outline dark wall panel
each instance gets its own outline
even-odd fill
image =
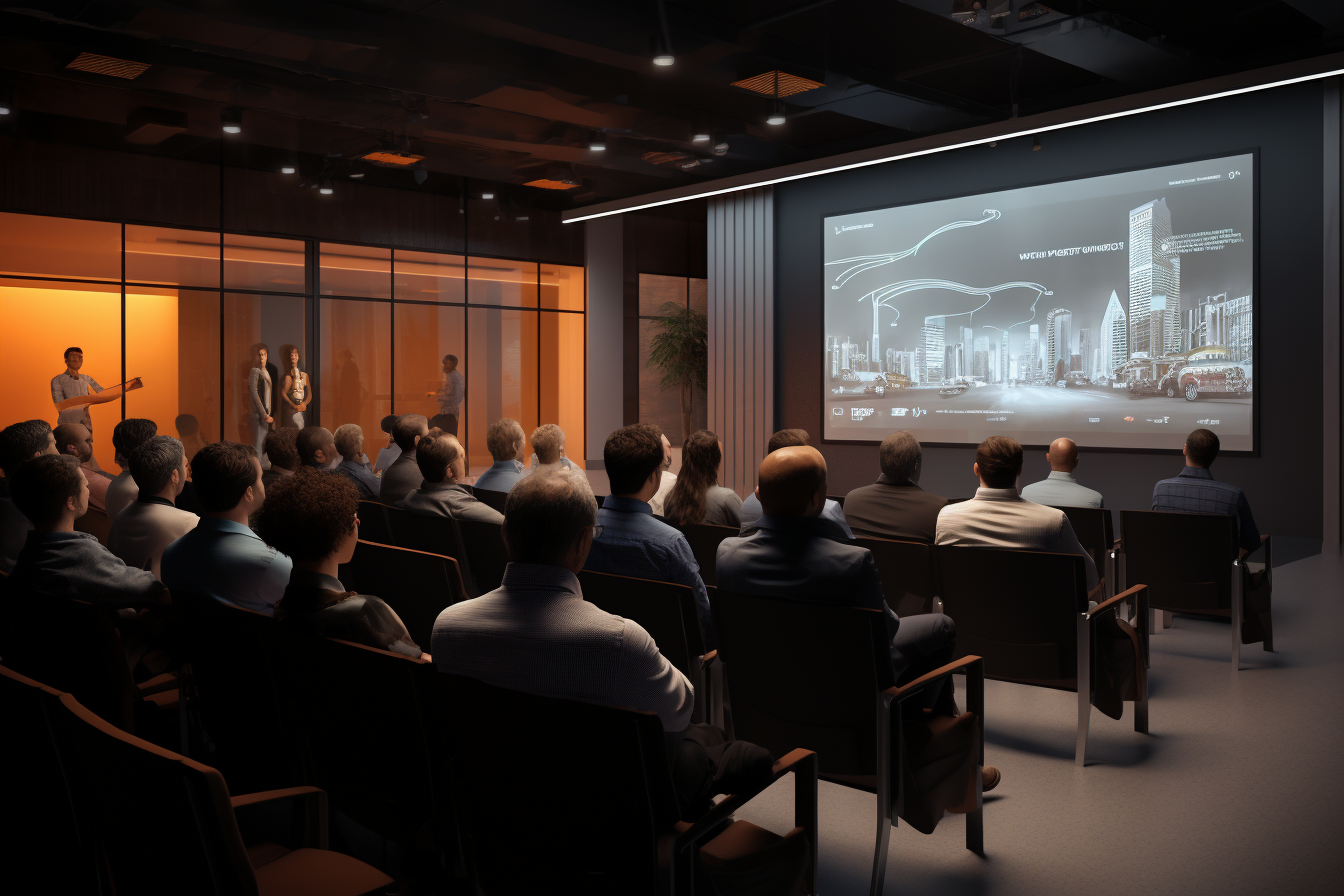
[[[1260,411],[1260,457],[1225,457],[1215,464],[1215,475],[1244,487],[1262,532],[1320,538],[1322,503],[1316,473],[1322,434],[1322,362],[1318,338],[1322,317],[1322,85],[1310,83],[1043,134],[1041,152],[1032,152],[1029,138],[924,157],[777,186],[776,427],[802,427],[819,437],[822,411],[822,294],[821,217],[839,211],[920,201],[1259,148],[1259,264],[1257,389]],[[1082,482],[1103,492],[1110,508],[1147,509],[1153,482],[1180,472],[1181,455],[1134,454],[1099,450],[1086,452],[1077,473]],[[923,487],[950,496],[970,496],[975,488],[972,448],[930,448],[925,451]],[[877,446],[818,445],[829,460],[831,492],[841,493],[877,477]],[[1048,473],[1043,450],[1028,450],[1022,482],[1035,481]],[[1185,433],[1172,433],[1172,448],[1178,452]]]

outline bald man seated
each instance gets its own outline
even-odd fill
[[[1100,508],[1104,506],[1102,493],[1079,484],[1074,475],[1079,459],[1077,445],[1069,438],[1058,438],[1050,445],[1046,455],[1051,471],[1047,478],[1023,487],[1020,494],[1023,499],[1039,504],[1060,507],[1071,506]]]

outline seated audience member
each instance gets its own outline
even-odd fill
[[[398,418],[392,426],[392,436],[401,453],[382,474],[379,497],[380,502],[390,506],[399,506],[406,497],[420,486],[423,478],[416,460],[415,448],[420,439],[428,434],[427,418],[422,415],[410,414]]]
[[[310,425],[299,431],[296,436],[296,447],[302,467],[323,470],[333,469],[340,461],[333,434],[324,427]]]
[[[355,424],[342,424],[333,435],[334,448],[341,460],[334,470],[349,479],[354,483],[361,499],[378,498],[381,482],[368,467],[367,458],[363,453],[364,438],[362,428]]]
[[[784,447],[806,446],[810,444],[810,438],[807,432],[801,429],[785,429],[773,434],[767,444],[767,455]],[[763,512],[759,497],[754,492],[745,499],[740,513],[743,533],[752,528]],[[847,538],[853,540],[854,534],[849,525],[846,516],[838,502],[827,499],[821,516],[829,520],[841,528]]]
[[[565,434],[557,424],[543,424],[534,430],[531,441],[534,451],[530,473],[551,471],[565,473],[575,473],[586,476],[583,470],[565,456]]]
[[[677,475],[670,472],[672,462],[671,445],[665,434],[661,436],[664,456],[662,473],[658,490],[650,500],[649,503],[653,513],[660,517],[664,515],[664,502],[674,486],[677,479]]]
[[[10,478],[21,463],[39,456],[59,453],[50,425],[41,420],[30,420],[10,425],[0,432],[0,470],[5,472],[7,478],[0,478],[0,573],[10,573],[33,525],[14,503],[10,494]]]
[[[93,457],[92,434],[82,423],[67,423],[58,425],[53,433],[59,453],[66,454],[77,457],[86,474],[90,491],[90,508],[106,513],[106,496],[112,480],[111,476],[91,466]]]
[[[337,577],[338,567],[351,559],[358,543],[358,492],[352,483],[338,473],[305,467],[297,475],[276,484],[257,516],[257,532],[264,540],[293,559],[293,568],[274,617],[317,636],[342,639],[417,658],[423,655],[397,614],[379,598],[347,591]]]
[[[519,460],[526,441],[525,434],[520,424],[511,418],[503,418],[489,425],[486,435],[487,446],[494,461],[493,465],[476,480],[475,488],[508,493],[524,473],[523,463]]]
[[[881,474],[875,483],[849,491],[844,503],[844,515],[855,534],[862,536],[932,543],[935,537],[938,514],[947,503],[947,499],[924,491],[917,485],[922,467],[922,448],[915,436],[903,430],[887,436],[880,445],[878,458]]]
[[[74,522],[88,510],[88,490],[86,476],[76,459],[68,455],[40,456],[21,464],[12,474],[7,471],[12,499],[34,526],[19,554],[9,580],[11,587],[31,589],[114,607],[140,607],[156,603],[165,597],[166,589],[150,571],[130,567],[101,544],[93,534],[75,531]]]
[[[192,463],[193,478],[205,513],[194,529],[164,549],[161,564],[162,580],[177,594],[193,593],[270,615],[289,581],[292,560],[266,543],[248,527],[249,515],[260,509],[266,496],[260,463],[253,446],[221,441],[202,448]]]
[[[269,458],[271,466],[263,472],[262,479],[264,486],[268,488],[280,479],[294,475],[299,469],[301,464],[296,441],[301,430],[291,427],[283,427],[267,433],[264,443],[264,453]]]
[[[693,433],[683,446],[681,473],[666,501],[664,514],[668,523],[679,526],[706,524],[739,527],[742,499],[733,491],[718,484],[722,461],[722,444],[713,432],[702,430]]]
[[[1069,438],[1060,438],[1051,443],[1046,455],[1051,471],[1047,478],[1023,487],[1020,494],[1026,500],[1045,505],[1103,508],[1104,504],[1102,493],[1079,484],[1073,473],[1079,462],[1077,445]]]
[[[192,414],[180,414],[175,419],[175,427],[179,434],[179,439],[182,443],[189,464],[196,453],[207,444],[200,431],[199,420]]]
[[[961,545],[1078,554],[1084,558],[1087,587],[1091,592],[1098,587],[1098,574],[1092,559],[1080,544],[1064,511],[1025,500],[1018,494],[1017,483],[1022,468],[1023,452],[1021,445],[1009,437],[991,436],[978,446],[973,471],[981,483],[973,499],[944,507],[938,517],[935,543],[939,545]]]
[[[495,523],[503,523],[503,515],[474,496],[471,485],[465,484],[465,451],[456,437],[434,430],[419,441],[413,454],[423,478],[420,488],[410,494],[400,505],[402,509],[418,514]]]
[[[612,494],[605,500],[597,516],[602,532],[594,538],[585,568],[593,571],[674,583],[691,587],[696,597],[703,636],[707,650],[713,650],[716,644],[707,591],[699,573],[699,567],[684,535],[678,530],[654,518],[648,502],[659,486],[663,466],[663,451],[658,427],[651,424],[634,424],[615,431],[608,438],[604,446],[603,456]]]
[[[1237,517],[1241,557],[1256,550],[1264,541],[1254,520],[1245,494],[1239,487],[1216,480],[1209,469],[1220,451],[1220,442],[1216,434],[1207,429],[1197,429],[1188,435],[1183,447],[1185,466],[1177,477],[1159,481],[1154,487],[1151,510],[1159,511],[1228,514]]]
[[[375,475],[381,476],[386,470],[401,454],[401,450],[395,443],[392,432],[393,427],[399,415],[387,415],[382,420],[380,425],[381,431],[387,435],[387,446],[379,450],[374,466]]]
[[[138,488],[129,467],[129,458],[136,448],[157,434],[157,426],[154,421],[142,418],[127,418],[114,426],[112,438],[116,461],[122,468],[122,472],[114,478],[108,487],[106,497],[106,512],[111,519],[137,498]]]
[[[161,577],[161,558],[165,548],[194,528],[200,519],[197,515],[177,508],[173,502],[186,484],[187,462],[182,444],[171,436],[155,436],[136,449],[130,457],[131,472],[139,486],[138,499],[122,511],[113,522],[108,538],[108,548],[130,566],[140,569],[148,568],[156,577]]]

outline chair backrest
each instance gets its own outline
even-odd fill
[[[665,658],[692,681],[698,680],[697,657],[705,653],[694,592],[689,586],[584,570],[580,572],[579,579],[585,600],[607,612],[636,622],[648,632]]]
[[[1081,555],[960,546],[935,546],[934,555],[944,612],[956,621],[957,651],[983,656],[985,677],[1013,681],[1028,681],[1065,689],[1076,688],[1078,619],[1087,608],[1085,566]]]
[[[360,535],[363,540],[390,545],[396,544],[393,535],[388,517],[386,505],[374,500],[360,500],[358,506],[358,515],[360,523]]]
[[[678,528],[684,533],[699,567],[702,581],[708,586],[716,584],[716,556],[719,545],[725,538],[737,536],[740,530],[733,527],[705,524],[691,524]]]
[[[318,637],[302,632],[291,632],[282,640],[287,660],[283,665],[282,684],[285,706],[297,716],[312,784],[327,791],[332,807],[375,833],[398,843],[412,843],[418,838],[438,844],[447,823],[446,782],[434,777],[439,764],[432,761],[427,718],[438,714],[425,712],[431,684],[429,678],[438,674],[432,663],[345,641]]]
[[[456,522],[465,554],[469,559],[472,575],[478,594],[483,594],[494,590],[500,586],[509,559],[502,535],[502,526],[498,523],[461,519]]]
[[[68,758],[59,749],[52,718],[66,711],[60,702],[61,692],[0,665],[0,705],[4,706],[6,773],[0,776],[0,841],[8,857],[4,870],[4,890],[15,893],[99,892],[92,856],[92,844],[84,839],[69,786]]]
[[[129,670],[120,635],[110,619],[109,611],[87,602],[9,586],[0,599],[0,616],[5,620],[0,629],[0,656],[11,670],[63,692],[72,693],[98,715],[126,731],[134,731],[134,703],[139,699]]]
[[[340,568],[341,582],[349,589],[380,597],[396,612],[422,650],[428,650],[435,620],[443,609],[466,598],[467,594],[458,564],[452,557],[410,549],[370,543],[360,540],[350,562]]]
[[[103,546],[107,546],[111,525],[111,520],[106,512],[90,507],[84,515],[75,521],[75,530],[93,534]]]
[[[1237,520],[1233,515],[1121,510],[1125,580],[1129,584],[1143,583],[1149,586],[1150,606],[1168,609],[1198,611],[1226,611],[1231,609],[1232,562],[1238,554]]]
[[[871,776],[877,773],[876,703],[878,692],[895,685],[884,616],[876,611],[733,593],[719,588],[711,598],[736,738],[761,745],[779,757],[801,744],[817,752],[822,774]]]
[[[386,509],[396,546],[451,557],[457,561],[461,576],[469,596],[474,597],[481,593],[474,584],[473,569],[463,543],[456,521],[450,518],[410,512],[402,509],[390,507]]]
[[[72,758],[74,801],[91,821],[101,843],[103,860],[118,892],[152,896],[187,893],[212,894],[257,894],[257,886],[229,803],[229,792],[219,771],[119,731],[83,707],[69,694],[60,698],[66,711],[57,717],[58,740]]]
[[[474,488],[473,493],[477,499],[501,513],[504,513],[505,505],[507,499],[508,493],[493,490]]]
[[[1114,542],[1114,534],[1111,511],[1105,508],[1056,506],[1065,513],[1079,541],[1088,552],[1100,572],[1104,567],[1105,559]]]
[[[887,604],[900,616],[914,615],[932,612],[934,598],[938,595],[931,545],[921,543],[869,537],[856,538],[857,545],[868,549],[873,555]]]
[[[449,738],[446,745],[451,769],[454,801],[463,820],[462,834],[478,892],[490,895],[535,892],[616,894],[653,892],[657,876],[657,839],[679,821],[661,724],[657,715],[511,691],[459,676],[440,674],[437,681],[441,710],[460,730],[474,735]],[[521,827],[520,812],[540,818]],[[574,732],[578,736],[554,736],[559,732]]]

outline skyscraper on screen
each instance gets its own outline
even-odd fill
[[[1101,373],[1106,376],[1113,376],[1114,369],[1123,365],[1129,359],[1127,315],[1115,291],[1112,290],[1100,329]]]
[[[1131,355],[1158,357],[1180,351],[1180,259],[1171,246],[1172,232],[1170,212],[1164,198],[1140,205],[1129,213],[1129,351]]]

